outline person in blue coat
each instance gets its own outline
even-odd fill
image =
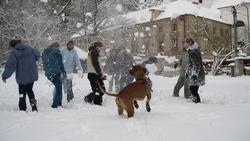
[[[60,46],[58,42],[54,42],[47,48],[43,51],[42,56],[43,67],[45,72],[46,77],[54,84],[56,90],[53,96],[53,102],[51,107],[53,108],[57,108],[60,106],[62,106],[62,80],[61,75],[62,73],[65,78],[66,76],[66,75],[63,63],[62,56],[60,52],[59,47]]]
[[[83,72],[82,68],[77,52],[74,48],[75,44],[73,40],[69,40],[67,44],[67,47],[60,48],[61,53],[63,58],[64,67],[67,75],[67,78],[65,79],[63,79],[63,83],[64,91],[67,95],[67,101],[70,102],[74,97],[73,91],[72,88],[72,82],[74,70],[75,69],[77,70],[80,78],[84,77],[83,76]]]
[[[27,108],[26,103],[26,95],[28,94],[29,99],[31,107],[32,107],[32,111],[38,111],[37,108],[37,102],[33,91],[33,87],[34,81],[38,81],[38,74],[37,65],[36,63],[39,59],[40,55],[39,51],[31,47],[26,45],[20,40],[12,40],[9,42],[9,46],[13,48],[11,52],[5,65],[5,68],[3,73],[2,74],[2,78],[3,82],[6,82],[6,78],[7,80],[15,71],[16,75],[16,81],[18,85],[19,91],[19,109],[22,111],[26,111]]]

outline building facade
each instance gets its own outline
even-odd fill
[[[159,53],[166,55],[174,56],[178,56],[182,54],[183,48],[183,40],[187,37],[193,37],[200,47],[203,53],[205,58],[212,58],[212,52],[219,48],[224,48],[229,51],[231,50],[231,25],[224,23],[192,15],[181,15],[174,19],[168,18],[149,22],[140,24],[137,24],[134,28],[134,32],[129,35],[132,51],[134,53],[140,54],[144,54],[147,56],[157,55]]]

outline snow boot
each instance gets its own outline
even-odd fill
[[[195,103],[200,103],[201,101],[199,96],[197,97],[192,97],[192,101]]]
[[[67,93],[67,101],[70,102],[74,97],[73,93],[69,93],[68,95]]]
[[[84,97],[84,101],[87,103],[92,103],[95,95],[95,93],[92,93],[88,94],[88,95]]]
[[[100,105],[101,107],[102,104],[102,100],[103,102],[102,97],[101,95],[94,95],[94,104],[96,105]]]
[[[38,112],[37,106],[37,102],[36,99],[31,99],[30,102],[32,108],[32,112]]]

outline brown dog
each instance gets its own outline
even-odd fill
[[[136,101],[137,100],[143,100],[147,95],[146,108],[149,113],[151,110],[149,103],[151,98],[151,90],[149,85],[145,76],[145,74],[147,71],[146,69],[138,65],[139,66],[132,66],[134,67],[130,70],[130,74],[134,76],[136,80],[136,81],[130,84],[124,88],[117,94],[112,94],[108,93],[101,88],[99,84],[98,84],[100,88],[103,93],[111,96],[115,96],[116,98],[116,102],[118,109],[118,113],[119,115],[123,114],[124,109],[127,112],[128,118],[134,116],[134,108],[133,103],[137,104]],[[134,105],[138,108],[138,105]]]

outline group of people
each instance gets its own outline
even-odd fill
[[[116,49],[114,49],[110,51],[110,55],[107,58],[104,69],[107,74],[111,75],[111,77],[109,81],[109,91],[111,91],[113,90],[113,86],[115,86],[115,92],[119,92],[121,89],[122,88],[133,81],[133,77],[129,74],[129,70],[135,63],[135,61],[133,57],[128,50],[127,50],[122,46],[121,46]]]
[[[184,97],[188,99],[189,98],[191,98],[194,103],[200,103],[201,99],[199,93],[198,94],[199,86],[206,84],[205,83],[205,73],[203,65],[202,57],[200,49],[197,43],[196,44],[192,38],[186,38],[183,42],[183,48],[184,52],[181,59],[179,64],[180,66],[180,72],[178,80],[176,85],[175,86],[173,94],[174,97],[179,97],[179,93],[180,89],[184,86]]]
[[[75,44],[73,40],[69,40],[65,47],[60,47],[59,43],[57,42],[52,43],[50,46],[43,51],[42,56],[43,67],[45,72],[46,77],[52,82],[55,87],[54,91],[53,92],[53,99],[52,108],[57,108],[58,106],[62,106],[62,86],[64,89],[64,93],[68,94],[67,95],[67,101],[70,102],[74,97],[73,91],[72,88],[72,82],[74,70],[76,70],[81,78],[82,76],[83,78],[83,70],[77,53],[75,49],[74,48]]]
[[[62,99],[63,87],[65,92],[67,95],[67,101],[70,102],[74,97],[72,86],[73,72],[77,71],[79,76],[83,78],[83,70],[77,53],[74,47],[76,43],[72,40],[68,41],[65,47],[60,47],[59,42],[54,42],[44,50],[41,56],[38,50],[27,45],[20,40],[11,40],[8,45],[13,48],[6,63],[2,77],[3,83],[16,71],[16,79],[19,91],[19,108],[22,112],[27,110],[26,101],[26,95],[28,95],[32,111],[38,111],[37,106],[37,102],[33,90],[33,83],[38,80],[38,75],[37,62],[40,57],[42,58],[43,67],[45,72],[45,76],[52,82],[55,87],[53,93],[53,101],[51,107],[56,108],[62,106]],[[183,45],[185,52],[181,60],[181,66],[179,79],[174,89],[174,96],[178,97],[180,89],[184,85],[185,89],[184,92],[185,98],[190,98],[191,95],[194,103],[199,103],[201,100],[198,91],[200,85],[204,84],[205,76],[200,49],[199,48],[192,38],[186,38]],[[119,50],[112,50],[106,61],[106,67],[105,71],[111,76],[109,87],[110,92],[113,86],[113,82],[115,81],[115,91],[118,91],[133,81],[133,77],[129,75],[129,70],[135,62],[132,56],[124,47],[120,47]],[[103,46],[102,42],[96,41],[89,47],[87,61],[87,65],[88,79],[90,83],[92,91],[91,93],[84,97],[84,101],[88,103],[93,103],[97,105],[102,105],[102,100],[103,94],[99,87],[100,85],[105,91],[105,87],[103,81],[107,78],[104,74],[104,70],[101,65],[100,60],[100,50]],[[144,61],[141,65],[156,63],[158,58],[151,56],[148,60]],[[152,88],[152,83],[150,79],[148,81]]]
[[[67,47],[60,47],[59,43],[57,42],[52,43],[50,46],[43,51],[42,56],[43,67],[45,72],[45,76],[52,82],[55,87],[53,94],[52,108],[56,108],[62,105],[62,87],[64,87],[64,91],[67,95],[67,101],[70,102],[74,97],[72,89],[72,78],[73,72],[76,68],[80,77],[83,77],[83,72],[79,58],[77,53],[74,47],[75,44],[73,40],[71,40],[67,43]],[[26,101],[26,95],[28,95],[32,111],[38,111],[37,106],[37,101],[34,94],[33,87],[34,82],[38,80],[38,75],[37,62],[41,56],[38,50],[31,47],[27,45],[21,40],[12,40],[8,43],[10,47],[13,48],[6,63],[4,71],[2,77],[3,83],[16,71],[16,80],[18,85],[19,93],[19,108],[22,112],[27,110]]]

